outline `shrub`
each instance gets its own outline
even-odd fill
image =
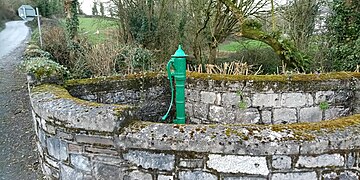
[[[132,73],[140,71],[152,70],[153,55],[152,52],[144,48],[134,46],[130,46],[126,45],[121,47],[117,56],[115,60],[116,64],[116,71],[122,73]]]
[[[67,45],[67,41],[66,34],[63,28],[61,27],[57,27],[53,26],[55,27],[45,27],[43,30],[43,49],[48,52],[50,52],[53,56],[55,61],[63,65],[68,66],[70,57],[70,52]]]
[[[118,50],[117,46],[113,45],[110,43],[106,44],[98,44],[89,49],[85,54],[85,58],[87,62],[87,68],[91,71],[92,75],[97,76],[103,76],[110,75],[116,73],[115,66],[115,61],[118,54]]]
[[[45,57],[34,57],[36,58],[31,58],[28,60],[23,61],[21,65],[22,70],[29,74],[31,74],[35,76],[35,78],[40,80],[51,77],[58,77],[63,78],[64,76],[65,78],[68,73],[67,68]]]
[[[34,47],[30,46],[25,50],[24,54],[24,58],[27,59],[29,59],[37,57],[45,57],[51,59],[53,58],[51,54],[50,53],[40,49],[36,48],[36,46]]]

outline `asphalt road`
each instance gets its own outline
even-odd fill
[[[25,25],[24,21],[14,21],[6,23],[6,27],[4,30],[0,32],[0,58],[2,58],[6,55],[10,53],[20,46],[29,35],[30,32],[28,27]]]
[[[33,127],[33,123],[30,108],[29,96],[28,95],[25,75],[18,70],[18,66],[22,59],[22,56],[26,46],[26,42],[29,38],[30,34],[29,28],[21,21],[14,21],[6,23],[6,27],[0,34],[0,180],[32,180],[41,179],[42,175],[41,176],[38,160],[35,143],[36,136]]]

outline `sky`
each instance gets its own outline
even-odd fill
[[[107,2],[110,0],[79,0],[80,5],[83,12],[88,15],[92,15],[92,12],[93,2]],[[98,9],[99,11],[99,6]]]

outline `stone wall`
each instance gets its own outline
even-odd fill
[[[336,79],[326,78],[317,78],[312,75],[299,79],[283,76],[285,79],[266,80],[262,79],[254,80],[244,80],[239,77],[233,79],[219,78],[218,75],[206,75],[206,78],[193,76],[191,73],[186,82],[186,110],[187,122],[195,124],[282,124],[304,122],[317,122],[350,115],[357,111],[354,107],[357,101],[356,94],[358,90],[358,79],[354,77]],[[170,93],[168,80],[163,76],[149,74],[144,76],[132,77],[124,79],[112,79],[103,81],[98,79],[92,80],[76,80],[66,85],[71,95],[86,100],[94,102],[110,104],[125,104],[139,107],[139,111],[135,114],[139,115],[138,119],[155,122],[166,113],[170,100]],[[278,78],[282,76],[274,76]]]
[[[230,124],[284,124],[302,122],[318,122],[323,120],[334,119],[352,114],[354,110],[353,105],[357,88],[358,79],[325,79],[294,79],[276,80],[254,80],[220,79],[214,80],[218,75],[209,75],[205,78],[188,77],[186,87],[187,91],[186,96],[187,116],[191,123],[202,123],[211,124],[215,123]]]
[[[43,171],[46,178],[67,180],[78,179],[117,179],[162,180],[173,179],[188,180],[197,179],[202,180],[223,179],[227,180],[244,179],[266,179],[277,180],[300,179],[315,180],[326,179],[359,179],[360,143],[359,131],[360,127],[360,115],[356,114],[330,121],[323,121],[314,123],[263,125],[253,125],[199,124],[178,125],[139,121],[137,115],[139,102],[120,105],[112,104],[104,104],[82,100],[72,96],[78,96],[86,99],[97,93],[98,98],[102,88],[107,87],[98,81],[88,83],[75,81],[66,83],[67,89],[57,85],[41,85],[30,88],[30,97],[32,105],[34,124],[38,140],[37,144]],[[268,92],[253,85],[246,88],[255,88],[268,99],[272,96],[280,96],[280,108],[286,100],[287,93],[308,93],[314,98],[313,106],[316,106],[316,92],[313,88],[319,88],[319,92],[334,91],[334,100],[325,98],[329,105],[328,109],[336,107],[349,108],[350,113],[357,113],[357,79],[358,74],[353,74],[344,79],[334,79],[328,82],[336,87],[323,86],[328,81],[314,81],[311,90],[299,89],[305,87],[300,81],[283,87],[290,87],[299,83],[298,87],[280,93],[279,84],[272,86]],[[240,82],[225,78],[219,81],[194,77],[188,81],[188,111],[193,104],[202,103],[211,110],[212,105],[219,109],[225,107],[238,108],[238,106],[226,106],[233,101],[225,99],[231,93],[235,93],[237,97],[249,98],[251,103],[244,110],[256,107],[256,93],[250,93],[243,87],[242,94],[238,92]],[[347,101],[337,101],[336,97],[342,91],[346,92]],[[264,109],[271,111],[272,122],[275,108],[270,110],[265,105],[255,109],[260,110]],[[297,112],[309,105],[305,103],[304,107],[291,107]],[[197,110],[193,106],[193,115],[188,117],[196,117]],[[218,88],[231,88],[235,89],[226,91]],[[213,98],[213,92],[216,98],[213,102],[208,99]],[[255,85],[261,81],[249,81]],[[272,102],[264,99],[263,103]],[[270,80],[269,84],[277,84]],[[216,87],[213,82],[220,83]],[[207,119],[200,119],[206,123]],[[117,79],[112,82],[119,83]]]
[[[108,104],[130,105],[138,108],[134,113],[137,119],[156,122],[165,114],[168,108],[171,96],[168,80],[163,75],[153,74],[148,74],[144,76],[140,75],[129,76],[125,78],[116,78],[76,80],[70,81],[67,82],[66,86],[72,96],[89,101]]]

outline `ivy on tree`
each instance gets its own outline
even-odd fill
[[[331,65],[331,70],[335,70],[340,71],[340,70],[351,71],[355,70],[360,63],[360,1],[356,0],[334,0],[331,8],[332,12],[328,22],[329,34],[330,55]]]

